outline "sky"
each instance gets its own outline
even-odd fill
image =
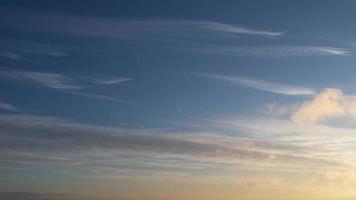
[[[337,200],[356,199],[356,58],[356,1],[316,0],[312,1],[256,0],[217,1],[131,0],[83,1],[35,0],[31,1],[1,0],[0,8],[0,200],[167,200]]]

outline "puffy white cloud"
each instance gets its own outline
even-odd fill
[[[305,101],[295,113],[291,117],[292,121],[299,123],[319,123],[329,119],[346,118],[356,118],[356,99],[352,97],[344,95],[340,89],[332,89],[328,88],[321,92],[317,95],[311,100]]]
[[[293,113],[299,108],[300,104],[298,103],[289,103],[283,104],[275,102],[271,103],[269,103],[265,104],[264,109],[264,114],[275,116],[290,116],[291,113]]]

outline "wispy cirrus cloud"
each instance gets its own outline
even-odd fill
[[[84,89],[93,85],[110,85],[119,84],[133,80],[128,78],[105,78],[97,79],[85,77],[84,79],[76,80],[59,73],[50,73],[20,70],[2,70],[0,73],[0,78],[13,80],[21,82],[29,82],[40,86],[58,90],[71,94],[79,96],[116,102],[132,104],[130,103],[132,102],[122,99],[101,94],[91,93],[83,91]]]
[[[67,90],[70,89],[79,89],[83,88],[72,80],[58,73],[50,73],[38,72],[19,70],[9,70],[7,71],[0,71],[0,77],[5,78],[19,80],[29,81],[40,85],[45,86],[50,88]]]
[[[338,127],[323,124],[301,123],[295,123],[288,119],[281,119],[251,116],[240,116],[238,117],[233,117],[224,119],[212,120],[208,120],[205,122],[213,126],[235,132],[240,132],[248,134],[251,138],[258,138],[264,141],[269,141],[280,142],[285,145],[292,144],[300,147],[305,150],[301,152],[304,157],[305,156],[309,158],[333,160],[353,168],[355,161],[354,145],[356,144],[356,140],[354,136],[356,132],[356,128]],[[330,153],[335,156],[330,157]]]
[[[339,164],[320,159],[314,160],[303,156],[297,146],[280,144],[252,139],[235,137],[221,134],[199,132],[195,133],[173,133],[156,130],[132,130],[72,123],[61,119],[31,116],[11,116],[0,116],[0,138],[6,138],[8,145],[0,146],[0,162],[15,164],[20,164],[56,166],[66,166],[86,168],[99,168],[114,167],[121,168],[116,161],[129,156],[133,158],[149,158],[152,164],[153,158],[164,160],[173,160],[189,162],[191,167],[197,166],[201,167],[203,163],[211,163],[211,167],[222,164],[227,165],[236,163],[256,165],[257,168],[260,162],[267,162],[274,166],[286,163],[303,166],[310,165],[316,167],[320,164],[333,166]],[[139,167],[148,167],[139,162]],[[160,166],[164,168],[165,164]]]
[[[10,79],[29,81],[36,83],[40,85],[45,86],[50,88],[66,90],[75,90],[82,89],[89,84],[104,85],[111,85],[120,84],[126,82],[134,80],[130,78],[116,77],[97,78],[85,77],[79,80],[75,80],[64,75],[59,73],[54,73],[40,72],[20,70],[2,70],[0,73],[0,77]]]
[[[65,34],[71,36],[90,36],[107,38],[122,41],[138,42],[142,44],[156,44],[163,46],[175,47],[186,50],[212,54],[217,55],[232,55],[262,57],[274,58],[298,56],[348,56],[352,54],[351,50],[340,47],[320,45],[297,45],[248,46],[228,45],[237,36],[270,37],[279,37],[285,35],[287,31],[276,31],[264,30],[236,25],[204,20],[146,19],[101,18],[81,16],[35,14],[23,12],[19,13],[15,11],[10,13],[5,11],[3,15],[8,16],[16,15],[16,19],[22,19],[21,24],[16,25],[5,23],[1,24],[7,28],[22,30],[27,30],[59,34]],[[52,51],[47,54],[58,57],[68,55],[66,52]],[[45,53],[48,51],[38,50],[29,50],[35,52]]]
[[[236,26],[228,24],[214,22],[204,21],[197,21],[194,23],[200,24],[212,30],[219,31],[226,33],[233,34],[240,34],[253,35],[264,36],[268,36],[272,37],[281,36],[287,33],[286,31],[279,32],[275,32],[262,30],[253,29],[239,26]]]
[[[26,61],[31,63],[35,63],[42,62],[38,58],[38,56],[45,57],[59,58],[66,57],[71,55],[71,51],[69,49],[59,45],[52,45],[43,43],[33,42],[18,41],[9,39],[0,39],[2,44],[0,48],[0,58],[13,60],[16,61]]]
[[[1,16],[15,16],[23,23],[15,25],[3,21],[2,25],[8,28],[23,30],[40,31],[54,33],[59,33],[90,36],[107,37],[131,40],[152,41],[178,41],[183,38],[191,38],[192,39],[202,37],[223,37],[227,35],[247,35],[269,37],[276,37],[284,35],[286,31],[275,31],[263,30],[235,25],[209,21],[203,20],[185,20],[141,19],[106,18],[100,18],[81,16],[35,14],[23,11],[21,12],[14,10],[11,12],[4,10]]]
[[[121,78],[117,77],[119,78],[115,78],[99,79],[95,79],[91,81],[94,83],[100,85],[113,85],[125,83],[134,80],[130,78]]]
[[[226,46],[210,48],[208,47],[199,51],[212,54],[229,55],[246,56],[257,57],[276,58],[287,57],[310,56],[349,56],[352,54],[351,50],[343,48],[327,46],[292,46],[249,46],[241,47]]]
[[[0,101],[0,110],[4,110],[13,112],[17,112],[18,110],[19,109],[15,106],[11,104],[3,102]]]
[[[193,73],[193,74],[211,79],[213,79],[235,84],[254,89],[259,90],[265,91],[278,94],[287,95],[312,95],[316,93],[316,91],[311,88],[297,86],[267,81],[248,78],[240,77],[236,77],[221,75],[206,73]]]
[[[16,53],[5,51],[1,51],[0,53],[0,57],[3,58],[14,60],[18,60],[22,59],[22,56]]]
[[[5,200],[9,199],[14,200],[21,200],[25,199],[30,200],[72,200],[79,199],[77,200],[87,199],[77,194],[59,193],[45,193],[25,192],[0,192],[0,200]]]
[[[124,99],[110,96],[106,95],[91,93],[79,91],[71,91],[68,93],[78,96],[85,97],[95,99],[101,100],[105,100],[113,102],[129,104],[133,104],[132,102]]]

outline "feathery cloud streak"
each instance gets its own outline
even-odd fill
[[[216,36],[217,32],[221,38],[222,33],[233,35],[251,35],[267,37],[275,37],[283,35],[287,32],[277,32],[262,30],[215,22],[195,20],[151,20],[104,18],[85,17],[62,15],[45,15],[25,13],[23,12],[19,13],[15,11],[11,12],[12,13],[4,11],[3,15],[10,16],[14,16],[24,22],[15,26],[4,21],[2,24],[9,27],[22,30],[29,30],[50,32],[105,37],[111,37],[125,39],[155,40],[161,37],[179,36],[188,37],[192,36],[196,37],[196,34],[207,34],[211,36]]]
[[[32,31],[60,34],[65,34],[69,36],[92,36],[119,40],[124,41],[135,41],[144,44],[157,44],[163,46],[174,46],[191,50],[193,45],[197,45],[200,50],[205,49],[204,44],[213,45],[217,43],[215,42],[237,38],[234,36],[273,37],[278,37],[284,35],[286,31],[275,31],[263,30],[235,25],[204,20],[146,19],[101,18],[81,16],[40,14],[35,14],[22,11],[21,12],[14,10],[11,12],[5,10],[1,13],[5,16],[12,16],[20,22],[18,23],[9,23],[3,19],[0,24],[6,28],[19,30]]]
[[[39,72],[20,70],[4,70],[0,72],[0,78],[10,79],[18,81],[28,81],[41,86],[53,89],[60,90],[64,91],[70,94],[91,98],[98,99],[107,100],[115,102],[125,103],[132,104],[129,101],[113,97],[100,94],[90,93],[82,91],[84,89],[89,86],[94,85],[112,85],[124,83],[133,80],[128,78],[113,78],[101,79],[85,78],[82,80],[75,80],[64,75],[59,73],[49,73]]]
[[[196,75],[212,79],[218,80],[235,84],[254,89],[259,90],[285,95],[312,95],[316,93],[313,89],[309,88],[284,84],[261,80],[246,78],[240,77],[236,77],[206,73],[193,73]]]
[[[236,46],[238,47],[227,46],[210,48],[208,47],[199,51],[212,54],[229,55],[246,56],[257,57],[276,58],[287,57],[310,56],[347,56],[351,55],[351,51],[348,49],[336,47],[324,46],[291,46],[285,45],[287,46],[248,46],[242,47]]]
[[[14,105],[3,102],[0,101],[0,110],[4,110],[13,112],[17,112],[18,110]]]
[[[103,127],[71,123],[54,118],[49,118],[29,116],[0,116],[0,138],[8,140],[6,145],[1,145],[0,162],[15,164],[18,163],[25,163],[33,165],[41,164],[48,165],[55,163],[66,166],[70,166],[82,163],[81,167],[87,166],[95,160],[89,159],[94,156],[96,161],[106,161],[98,163],[100,166],[113,165],[118,165],[115,161],[121,156],[129,155],[135,157],[144,157],[166,159],[182,159],[189,160],[193,167],[195,162],[208,162],[214,164],[226,164],[240,162],[267,162],[273,165],[279,165],[285,163],[291,163],[302,166],[309,165],[316,167],[320,164],[333,166],[336,164],[325,160],[315,160],[305,157],[299,153],[298,147],[279,144],[271,142],[267,142],[255,140],[243,139],[225,135],[209,134],[203,132],[195,133],[176,134],[164,132],[154,132],[147,130],[129,130],[107,127]]]
[[[0,77],[11,79],[20,80],[30,81],[46,87],[57,89],[65,89],[63,90],[72,89],[81,89],[81,86],[77,85],[74,81],[68,78],[63,76],[62,74],[54,73],[49,73],[37,72],[18,70],[10,70],[6,71],[0,71]]]

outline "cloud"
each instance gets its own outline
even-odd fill
[[[17,112],[18,110],[14,105],[2,102],[0,102],[0,110],[4,110],[13,112]]]
[[[303,56],[347,56],[351,55],[351,51],[347,49],[343,48],[324,46],[254,46],[238,47],[224,46],[222,47],[206,48],[201,50],[201,52],[216,54],[228,55],[249,56],[257,57],[278,58],[282,57]]]
[[[23,58],[19,55],[19,54],[11,52],[0,52],[0,57],[14,60],[19,60]]]
[[[68,93],[79,96],[86,97],[94,99],[105,100],[119,103],[132,104],[133,104],[133,102],[123,99],[115,97],[99,94],[90,93],[77,91],[72,91]]]
[[[246,87],[278,94],[289,95],[312,95],[316,93],[313,89],[304,87],[296,86],[285,84],[277,83],[261,80],[246,78],[240,77],[236,77],[220,75],[205,73],[193,73],[196,75],[209,78],[212,79],[219,80],[227,82],[232,83]]]
[[[152,161],[156,158],[161,160],[186,160],[193,169],[196,163],[201,168],[201,162],[227,166],[237,162],[242,167],[243,163],[257,166],[262,162],[274,166],[289,163],[299,166],[325,164],[332,164],[325,161],[311,159],[298,154],[298,148],[275,143],[234,137],[226,135],[200,132],[192,133],[175,133],[145,130],[131,130],[71,123],[60,119],[30,116],[6,115],[8,116],[0,116],[0,140],[4,139],[5,143],[0,146],[0,162],[17,166],[26,165],[43,165],[56,168],[77,167],[92,169],[97,168],[114,167],[120,168],[124,163],[119,160],[128,156],[132,158],[146,158]],[[141,163],[135,167],[150,167]],[[163,169],[168,166],[159,164]]]
[[[4,58],[13,60],[22,61],[26,61],[32,63],[37,63],[38,56],[46,56],[58,58],[65,57],[70,55],[68,48],[66,48],[56,45],[58,46],[53,46],[48,44],[33,42],[26,42],[19,40],[12,40],[10,39],[6,40],[4,39],[1,41],[2,45],[0,48],[0,58]]]
[[[203,21],[198,21],[195,23],[204,25],[207,28],[217,31],[219,31],[232,34],[244,34],[251,35],[268,36],[272,37],[281,36],[287,33],[285,32],[287,31],[279,32],[263,31],[259,30],[251,29],[243,27],[235,26],[227,24],[213,22]]]
[[[70,90],[77,90],[82,89],[89,84],[100,85],[110,85],[119,84],[133,80],[134,79],[120,77],[100,78],[95,78],[87,77],[82,80],[76,81],[59,73],[49,73],[39,72],[20,70],[6,70],[8,71],[2,70],[4,71],[0,71],[0,77],[11,79],[20,80],[31,81],[40,85],[55,89]],[[85,85],[85,86],[79,84],[79,82]]]
[[[13,43],[9,42],[8,46],[9,45],[17,50],[17,51],[21,53],[29,56],[32,55],[41,55],[55,57],[57,58],[70,56],[70,53],[68,48],[66,48],[58,46],[53,46],[48,44],[35,42],[16,42],[16,43],[15,47],[13,47]]]
[[[294,122],[303,123],[319,123],[329,119],[346,118],[351,118],[356,119],[356,98],[352,97],[345,96],[340,89],[325,89],[325,90],[316,95],[312,100],[308,100],[303,103],[300,107],[291,117]]]
[[[111,85],[120,84],[131,81],[134,79],[126,78],[108,78],[106,79],[99,79],[93,80],[93,83],[101,85]]]
[[[276,37],[284,35],[285,31],[280,32],[276,31],[262,30],[235,25],[216,22],[201,20],[196,20],[140,19],[106,18],[89,17],[83,16],[58,15],[34,14],[29,12],[13,10],[2,10],[1,14],[2,18],[11,17],[23,23],[9,23],[6,21],[2,21],[1,25],[7,28],[21,30],[27,30],[45,32],[51,33],[101,37],[115,38],[123,40],[134,40],[150,42],[156,42],[160,41],[171,42],[182,42],[181,39],[189,39],[214,38],[225,38],[229,36],[240,35],[246,35],[268,37]]]
[[[274,57],[305,56],[325,56],[329,55],[340,56],[346,56],[351,55],[351,51],[348,49],[330,46],[307,46],[295,45],[273,46],[239,46],[233,45],[235,39],[240,36],[267,37],[279,37],[285,35],[287,31],[277,31],[263,30],[236,25],[204,20],[146,19],[101,18],[80,16],[60,15],[52,15],[36,14],[12,11],[13,12],[3,11],[3,17],[14,16],[23,23],[16,24],[2,23],[1,25],[11,29],[36,31],[74,36],[103,37],[120,41],[138,42],[141,44],[154,44],[163,47],[171,47],[180,48],[184,50],[217,55],[233,55],[261,57]],[[41,52],[47,52],[42,50]]]
[[[206,123],[211,126],[224,130],[231,133],[239,133],[243,135],[247,135],[252,138],[258,138],[258,140],[263,141],[270,142],[299,147],[301,151],[298,153],[294,152],[292,155],[306,157],[312,159],[318,159],[338,163],[345,166],[352,167],[356,161],[354,147],[356,144],[356,140],[355,136],[356,132],[356,128],[331,126],[324,124],[300,123],[293,122],[290,120],[261,117],[247,116],[241,116],[224,119],[212,120],[207,120]]]
[[[76,89],[80,89],[83,88],[72,80],[58,73],[50,73],[36,72],[20,70],[9,70],[7,71],[0,71],[0,77],[11,79],[29,81],[33,82],[37,84],[51,88],[57,89],[70,90]]]
[[[291,116],[289,115],[293,113],[299,108],[300,104],[298,103],[289,103],[283,104],[275,102],[271,103],[269,103],[265,104],[264,109],[264,113],[268,115],[277,116]]]
[[[86,199],[76,194],[55,193],[42,193],[24,192],[0,192],[0,200],[25,200],[23,199],[30,200],[73,200]]]
[[[121,103],[132,104],[132,102],[122,99],[110,96],[105,95],[86,92],[82,91],[84,89],[89,86],[94,85],[110,85],[122,83],[133,80],[128,78],[115,78],[99,79],[87,78],[83,80],[75,80],[58,73],[49,73],[29,71],[19,70],[10,70],[4,71],[0,71],[0,77],[10,79],[21,81],[29,81],[36,84],[46,87],[59,90],[64,91],[69,94],[96,99],[106,100]]]

